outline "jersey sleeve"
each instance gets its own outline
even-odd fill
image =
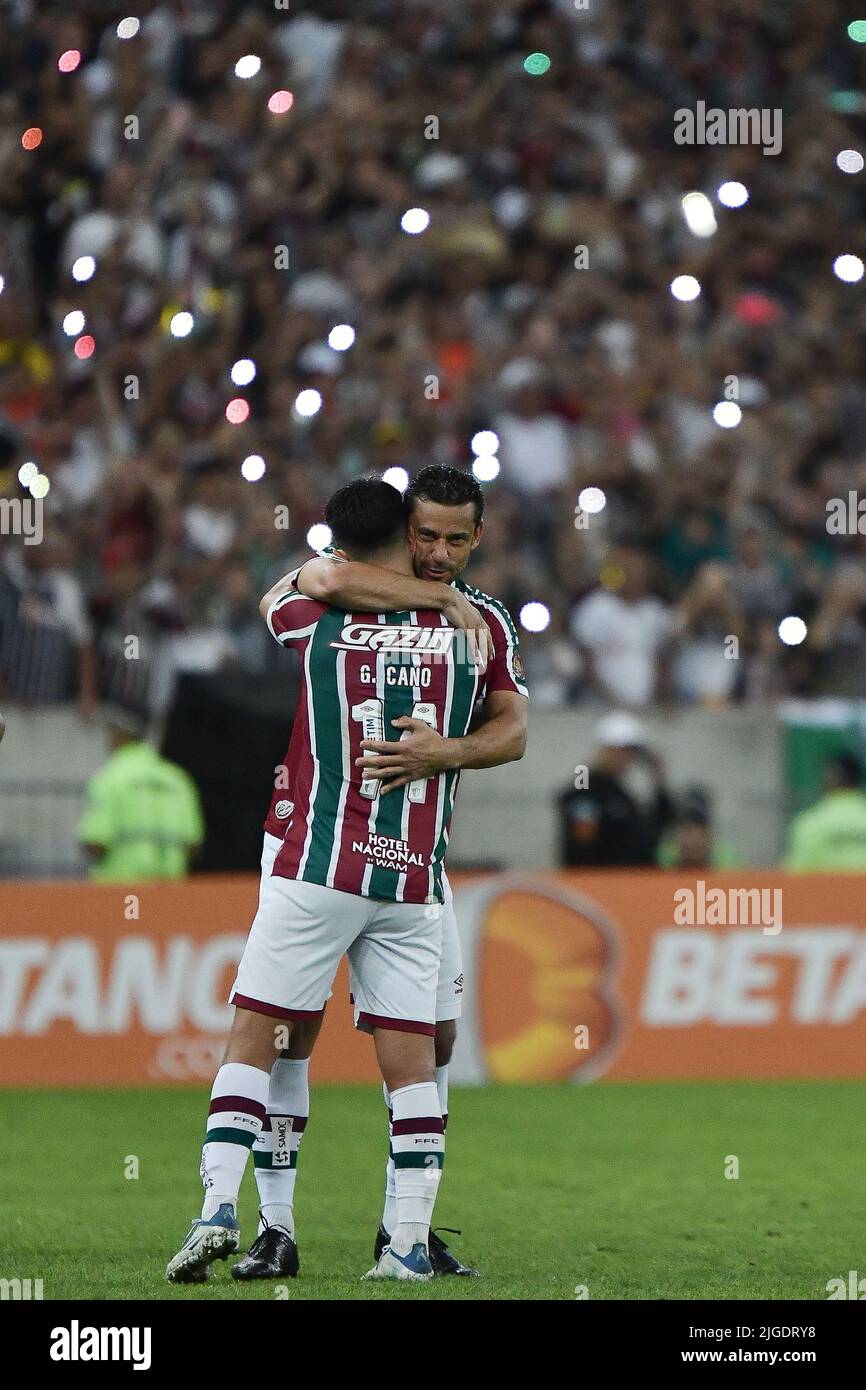
[[[293,588],[280,595],[270,606],[266,616],[267,625],[274,639],[284,646],[298,646],[311,636],[319,619],[326,610],[326,606],[317,600],[311,599]],[[294,585],[301,567],[290,576]]]
[[[466,595],[482,612],[491,630],[494,646],[494,657],[488,666],[486,683],[488,693],[501,690],[512,691],[528,699],[529,695],[516,629],[507,612],[499,603],[483,600],[470,592]]]

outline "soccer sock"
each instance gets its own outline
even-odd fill
[[[436,1068],[435,1072],[436,1084],[439,1097],[440,1106],[443,1122],[443,1128],[447,1128],[448,1108],[448,1064]]]
[[[388,1108],[389,1132],[389,1156],[386,1164],[385,1175],[385,1199],[382,1220],[383,1227],[390,1234],[396,1229],[397,1219],[396,1193],[392,1139],[392,1129],[393,1115],[390,1094],[384,1082],[382,1087],[385,1103]]]
[[[418,1240],[426,1244],[444,1159],[444,1131],[436,1082],[425,1082],[402,1087],[391,1093],[392,1113],[392,1144],[397,1214],[396,1228],[391,1232],[391,1248],[398,1254],[407,1254]]]
[[[267,1103],[267,1114],[261,1132],[253,1148],[253,1157],[262,1218],[259,1225],[259,1235],[265,1224],[282,1227],[294,1236],[293,1206],[299,1146],[309,1117],[309,1059],[296,1060],[279,1058],[272,1068]]]
[[[200,1172],[205,1189],[202,1219],[209,1219],[224,1201],[236,1204],[249,1152],[261,1129],[265,1117],[269,1077],[266,1071],[243,1063],[228,1063],[220,1067],[212,1088],[205,1143],[202,1149]]]
[[[395,1175],[392,1140],[392,1126],[393,1116],[388,1088],[383,1081],[383,1093],[389,1116],[389,1155],[385,1172],[385,1197],[382,1220],[383,1227],[389,1234],[395,1230],[398,1219],[397,1209]],[[443,1133],[447,1127],[448,1115],[448,1064],[435,1068],[436,1083],[442,1115]]]

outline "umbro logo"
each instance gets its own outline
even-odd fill
[[[463,972],[454,979],[455,993],[463,993],[464,977]]]

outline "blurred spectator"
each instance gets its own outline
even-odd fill
[[[669,607],[649,591],[647,555],[635,547],[623,547],[612,555],[609,562],[610,587],[601,587],[578,603],[572,616],[571,631],[584,659],[590,684],[604,701],[631,707],[642,707],[668,692],[667,660],[674,631],[674,618]]]
[[[857,759],[850,755],[841,755],[828,761],[825,771],[824,793],[814,805],[793,818],[789,830],[789,843],[783,867],[796,872],[866,872],[866,792],[863,788],[863,770]]]
[[[745,638],[744,623],[737,604],[728,572],[724,566],[714,562],[703,565],[681,598],[677,611],[678,648],[672,675],[675,697],[686,703],[699,703],[712,706],[723,704],[732,698],[736,687],[740,640]],[[736,645],[729,642],[734,637]]]
[[[185,878],[190,857],[205,837],[198,791],[186,771],[161,757],[144,738],[144,717],[118,707],[108,707],[106,715],[112,752],[106,765],[90,779],[85,792],[85,809],[78,827],[78,838],[92,862],[91,877],[98,882],[129,882]]]
[[[8,698],[29,705],[62,703],[77,695],[80,711],[90,716],[96,704],[96,671],[92,629],[80,580],[70,567],[70,546],[58,535],[45,535],[40,544],[26,544],[7,550],[0,573],[0,688]]]
[[[0,611],[3,680],[30,701],[122,696],[131,673],[117,666],[117,642],[135,634],[155,670],[175,664],[170,647],[202,630],[202,600],[242,567],[250,577],[204,625],[225,628],[223,648],[263,672],[274,658],[247,641],[241,609],[307,552],[306,533],[335,487],[366,470],[470,462],[470,440],[482,429],[499,434],[499,475],[485,484],[495,547],[483,546],[470,567],[515,611],[537,599],[552,610],[551,632],[535,644],[546,701],[609,699],[638,708],[655,698],[704,703],[826,693],[866,694],[866,605],[842,572],[862,565],[859,537],[826,534],[826,501],[866,487],[866,354],[860,292],[831,273],[840,251],[866,256],[866,183],[840,174],[834,157],[858,142],[862,55],[838,0],[770,7],[762,0],[736,0],[734,51],[726,0],[675,11],[662,0],[599,0],[583,10],[564,0],[475,0],[467,7],[368,0],[360,14],[342,0],[263,10],[219,0],[145,0],[135,36],[120,39],[115,8],[102,0],[50,14],[28,0],[4,5],[0,162],[0,498],[25,496],[17,470],[32,459],[51,485],[44,506],[68,548],[52,596],[41,612],[74,609],[65,656],[53,636],[36,681],[32,640],[13,642],[23,563],[5,562]],[[785,149],[773,159],[755,145],[682,147],[673,141],[673,111],[697,102],[785,109]],[[716,233],[697,239],[683,220],[682,195],[700,188],[715,203]],[[790,605],[814,626],[795,655],[775,635]],[[606,505],[575,531],[576,499],[587,486],[602,491]],[[680,303],[668,287],[683,272],[700,279],[700,298]],[[740,402],[741,423],[722,430],[712,414],[720,399]],[[621,546],[653,580],[620,585]],[[749,200],[734,210],[715,195],[725,181],[742,182]],[[527,75],[522,60],[535,49],[556,56],[544,76]],[[413,206],[430,213],[424,233],[406,235],[400,219]],[[244,53],[260,58],[259,72],[243,81],[234,67]],[[225,408],[237,396],[250,406],[247,420],[230,424]],[[718,650],[728,634],[740,636],[738,662]],[[58,53],[80,51],[74,71],[59,72]],[[137,684],[157,698],[165,683],[142,678]]]
[[[580,656],[564,628],[563,614],[554,612],[551,623],[542,634],[530,634],[522,639],[522,650],[534,708],[556,708],[573,702],[584,673]]]
[[[559,798],[560,834],[560,865],[565,866],[639,866],[655,864],[658,840],[673,816],[673,805],[665,786],[663,768],[658,756],[647,747],[645,732],[639,721],[625,711],[604,716],[596,729],[597,753],[586,778],[586,785],[569,788]],[[627,773],[639,764],[650,774],[652,789],[648,805],[642,805],[627,784]]]
[[[527,359],[519,359],[509,363],[499,376],[498,385],[506,401],[506,409],[495,420],[495,429],[500,441],[500,459],[504,478],[518,495],[526,499],[534,499],[556,491],[569,481],[572,462],[568,431],[562,418],[551,410],[545,398],[545,373],[540,364]]]
[[[735,850],[729,842],[720,839],[713,833],[709,797],[701,787],[694,787],[684,794],[677,805],[674,829],[661,840],[657,853],[657,860],[660,867],[668,869],[724,869],[738,867]]]
[[[828,585],[812,626],[812,647],[820,659],[819,688],[822,692],[852,698],[866,697],[866,577],[861,564],[843,566]]]

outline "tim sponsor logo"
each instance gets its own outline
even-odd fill
[[[78,1320],[72,1320],[70,1327],[57,1326],[51,1330],[50,1358],[55,1361],[119,1361],[132,1362],[134,1370],[148,1370],[151,1365],[152,1328],[146,1327],[109,1327],[81,1326]]]

